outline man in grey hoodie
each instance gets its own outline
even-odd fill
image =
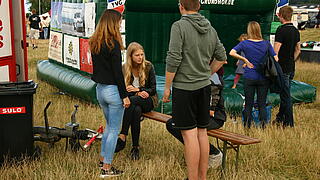
[[[210,98],[210,75],[220,69],[227,59],[225,50],[218,37],[217,33],[206,18],[198,13],[200,6],[199,0],[180,0],[179,5],[179,9],[182,16],[180,20],[175,22],[172,26],[171,31],[169,47],[166,60],[166,80],[163,98],[163,102],[169,102],[171,83],[172,85],[172,117],[174,126],[181,131],[183,137],[185,149],[185,157],[188,173],[188,179],[206,179],[206,175],[208,166],[209,146],[207,131],[210,115],[209,116]]]

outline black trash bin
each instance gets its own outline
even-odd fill
[[[33,129],[33,95],[36,92],[37,84],[32,81],[26,81],[28,82],[10,83],[0,83],[0,165],[3,164],[5,158],[8,158],[9,161],[14,159],[19,160],[24,157],[32,156],[34,152]]]

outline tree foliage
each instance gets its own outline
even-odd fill
[[[27,0],[27,4],[28,3],[31,5],[29,10],[32,11],[30,10],[35,9],[37,10],[37,14],[42,14],[48,12],[51,8],[51,0]],[[41,10],[39,12],[39,3],[40,1],[40,6]]]

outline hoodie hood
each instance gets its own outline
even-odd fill
[[[211,28],[211,24],[210,23],[205,17],[198,13],[194,14],[183,15],[181,19],[184,20],[185,20],[191,23],[199,33],[204,34],[208,32]]]

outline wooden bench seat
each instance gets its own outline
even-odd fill
[[[217,138],[217,140],[218,148],[222,151],[223,155],[222,164],[222,170],[225,170],[227,149],[232,149],[236,151],[236,158],[235,162],[236,170],[238,169],[239,149],[241,145],[247,145],[259,143],[261,142],[261,140],[247,136],[227,131],[220,129],[216,129],[212,130],[209,130],[208,133],[209,136]],[[143,114],[144,117],[161,122],[165,123],[173,116],[153,111],[146,113]],[[222,150],[219,146],[218,139],[222,141],[223,141],[223,147]]]

